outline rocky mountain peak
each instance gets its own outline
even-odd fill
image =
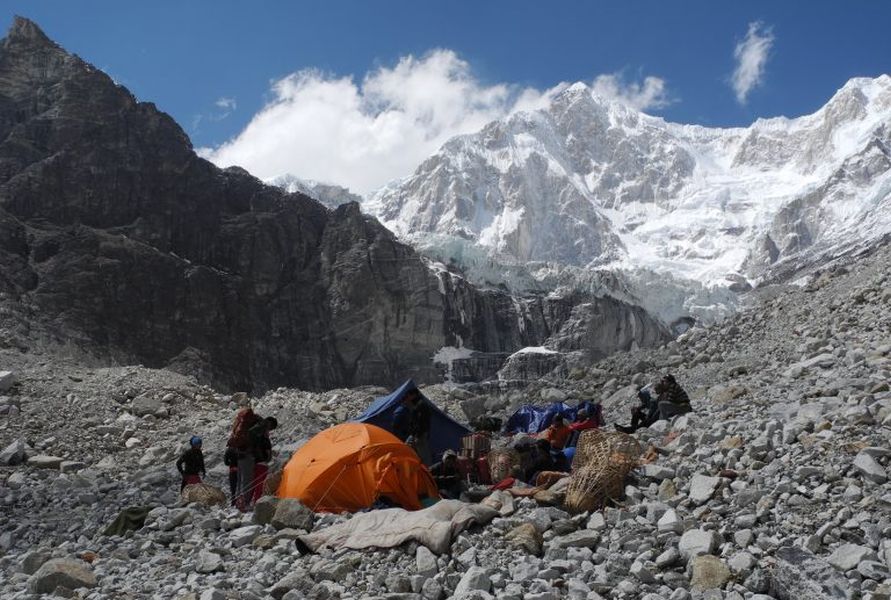
[[[58,47],[42,30],[37,24],[27,18],[16,15],[5,39],[6,44],[15,43],[21,43],[36,44],[54,47]]]

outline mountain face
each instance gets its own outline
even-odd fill
[[[361,203],[362,197],[341,186],[299,178],[293,175],[287,174],[267,180],[267,184],[277,187],[288,193],[299,193],[311,197],[330,209],[334,209],[341,205],[353,202]]]
[[[309,197],[268,186],[236,167],[222,170],[197,156],[180,126],[149,103],[140,102],[98,70],[54,44],[31,22],[18,17],[0,47],[0,297],[12,315],[26,315],[47,339],[29,341],[85,351],[101,360],[169,367],[198,374],[222,387],[260,390],[281,385],[318,389],[372,383],[389,385],[411,376],[428,381],[442,375],[431,357],[443,347],[465,347],[484,352],[509,353],[559,334],[564,344],[585,351],[588,339],[575,306],[583,303],[595,308],[586,322],[615,329],[605,346],[590,344],[594,353],[662,341],[666,331],[634,306],[596,297],[558,298],[542,295],[518,300],[499,290],[481,291],[448,271],[436,271],[353,202],[329,210]]]
[[[867,244],[891,232],[891,77],[884,75],[876,79],[852,79],[817,113],[799,118],[759,120],[748,128],[714,129],[669,123],[599,97],[583,84],[575,84],[558,95],[549,107],[491,123],[477,133],[453,138],[408,177],[375,193],[365,206],[386,225],[406,240],[423,240],[433,234],[466,240],[510,261],[545,261],[562,265],[630,271],[645,270],[682,279],[727,287],[761,279],[779,266]]]

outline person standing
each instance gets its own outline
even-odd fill
[[[406,392],[402,398],[400,404],[394,411],[391,426],[392,433],[398,438],[414,449],[425,465],[430,465],[432,461],[432,456],[429,449],[429,435],[431,415],[430,409],[417,389],[411,389]]]
[[[228,467],[228,477],[230,493],[231,503],[234,506],[236,502],[236,494],[238,482],[238,453],[234,448],[228,447],[227,448],[224,454],[224,465]]]
[[[263,489],[268,472],[268,465],[272,458],[272,447],[269,432],[277,428],[279,422],[273,417],[267,417],[252,427],[249,432],[251,441],[251,448],[254,458],[254,468],[250,498],[251,503],[255,503],[262,495]]]
[[[201,483],[201,476],[206,477],[206,473],[202,450],[202,439],[197,436],[192,436],[190,440],[190,446],[179,458],[176,462],[176,467],[182,478],[180,491],[182,491],[186,486]]]
[[[227,447],[232,449],[232,455],[235,460],[237,469],[237,481],[235,493],[235,504],[240,510],[245,511],[250,503],[250,492],[253,479],[254,463],[254,456],[251,445],[250,429],[262,419],[253,411],[252,407],[248,405],[240,410],[237,414],[234,422],[232,432],[227,443]]]

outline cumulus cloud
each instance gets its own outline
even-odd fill
[[[204,148],[198,152],[220,166],[238,165],[264,179],[289,173],[305,179],[335,183],[364,194],[411,172],[447,140],[456,135],[474,132],[492,120],[503,118],[519,110],[531,110],[547,107],[553,97],[568,86],[564,82],[546,91],[504,83],[486,84],[474,75],[469,64],[450,50],[440,48],[421,57],[406,56],[393,66],[383,66],[365,75],[360,81],[350,76],[340,77],[310,69],[297,72],[272,83],[270,100],[236,137],[215,148]],[[655,106],[664,96],[664,81],[649,77],[642,85],[615,87],[640,106]]]
[[[734,52],[736,67],[731,78],[731,83],[739,103],[745,104],[750,92],[763,83],[766,65],[774,40],[772,29],[759,22],[753,22],[749,24],[746,37],[736,45]]]
[[[619,74],[606,74],[596,77],[591,87],[595,93],[606,98],[619,101],[641,111],[660,109],[671,104],[665,80],[654,76],[648,76],[641,82],[628,82]]]

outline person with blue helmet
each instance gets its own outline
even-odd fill
[[[198,436],[192,436],[190,440],[190,447],[180,457],[176,463],[176,468],[182,477],[181,488],[181,492],[188,485],[201,483],[201,476],[206,477],[206,473],[202,449],[202,439]]]

